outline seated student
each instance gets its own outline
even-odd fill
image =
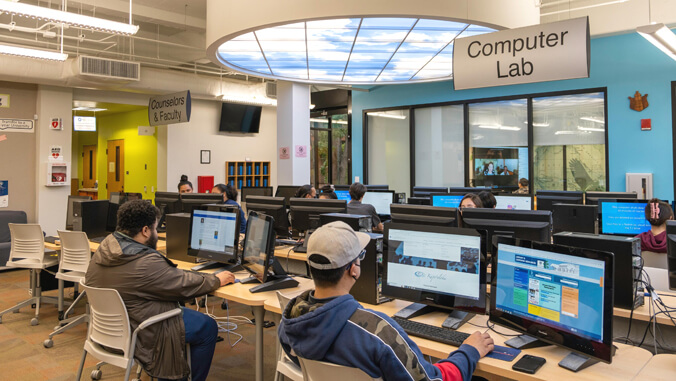
[[[193,186],[191,182],[188,179],[187,175],[182,175],[179,183],[178,184],[178,192],[181,193],[193,193]]]
[[[476,366],[477,361],[493,349],[493,341],[488,333],[475,332],[455,351],[446,358],[435,364],[427,362],[417,346],[396,322],[386,314],[363,308],[349,292],[361,274],[360,262],[370,238],[367,234],[353,231],[347,224],[337,221],[320,227],[309,238],[307,254],[315,289],[306,292],[291,300],[284,310],[278,332],[279,339],[284,350],[297,365],[298,357],[332,363],[360,369],[372,377],[387,380],[469,380]]]
[[[246,229],[246,217],[240,205],[236,201],[238,195],[238,191],[234,186],[230,185],[220,184],[216,184],[213,188],[211,192],[214,193],[219,193],[223,195],[223,204],[232,205],[239,207],[240,213],[240,233],[245,235]]]
[[[316,198],[316,194],[317,194],[316,190],[312,185],[308,184],[307,184],[298,188],[298,189],[294,197],[299,198]]]
[[[469,193],[462,197],[460,204],[459,205],[461,209],[466,208],[482,208],[483,206],[481,199],[476,194],[472,193]]]
[[[528,194],[529,192],[529,181],[525,178],[521,178],[518,183],[519,188],[512,193],[519,194]]]
[[[338,199],[337,195],[336,194],[332,185],[324,185],[320,190],[318,195],[319,199]]]
[[[119,207],[116,231],[106,237],[91,259],[86,274],[86,284],[93,287],[117,289],[125,304],[132,330],[136,329],[142,321],[152,316],[175,309],[181,301],[186,301],[212,292],[222,286],[234,282],[234,275],[226,270],[216,275],[193,273],[178,269],[174,263],[156,250],[158,235],[156,228],[160,215],[159,209],[144,200],[132,200]],[[192,381],[206,380],[214,353],[218,330],[217,324],[211,317],[188,308],[182,308],[182,316],[177,316],[151,326],[138,333],[135,351],[135,357],[150,376],[161,379],[186,379],[192,369]],[[189,369],[185,354],[185,343],[190,343],[191,363]]]
[[[646,220],[650,223],[651,229],[638,235],[641,240],[641,250],[658,253],[667,253],[667,246],[666,225],[667,221],[673,219],[673,215],[671,207],[665,202],[655,198],[652,198],[646,206],[645,211]]]
[[[374,231],[383,231],[383,226],[374,206],[369,204],[362,204],[362,200],[367,190],[366,186],[360,183],[356,182],[349,187],[349,192],[351,200],[347,205],[347,214],[370,215],[372,220],[372,226]]]
[[[484,209],[485,208],[496,208],[497,204],[497,201],[494,195],[489,191],[483,191],[478,194]]]

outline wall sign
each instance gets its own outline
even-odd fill
[[[190,120],[191,106],[190,90],[187,91],[165,95],[150,98],[148,109],[148,116],[151,126],[173,124],[187,122]]]
[[[10,95],[8,94],[0,94],[0,108],[9,108],[10,106]]]
[[[63,147],[54,145],[50,147],[50,153],[49,160],[52,161],[63,161],[62,148]]]
[[[289,147],[280,147],[279,150],[279,159],[283,160],[290,159],[290,151]]]
[[[50,129],[53,130],[62,130],[62,119],[60,118],[51,118],[50,121]]]
[[[26,119],[13,119],[10,118],[6,119],[0,119],[0,130],[12,132],[21,132],[34,133],[34,121]]]
[[[551,23],[507,30],[475,36],[455,39],[453,54],[453,80],[455,90],[518,84],[589,77],[590,37],[588,18],[584,17]]]
[[[295,148],[295,157],[302,158],[308,157],[307,156],[307,146],[303,145],[296,145]]]

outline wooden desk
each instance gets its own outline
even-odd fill
[[[644,297],[644,305],[638,308],[634,309],[632,319],[644,321],[649,321],[651,316],[649,312],[650,297]],[[671,306],[676,305],[676,292],[671,291],[658,291],[657,293],[666,305]],[[613,315],[617,317],[629,318],[631,314],[631,310],[619,308],[614,308],[614,312]],[[659,324],[672,325],[674,324],[664,313],[657,316],[656,322]]]
[[[676,380],[676,355],[670,354],[659,354],[652,357],[638,374],[633,378],[636,380],[669,381]]]
[[[61,248],[60,244],[55,244],[47,242],[44,243],[45,248],[52,250],[59,251],[61,250]],[[89,241],[90,251],[94,252],[97,250],[100,245],[100,243]],[[166,250],[166,241],[160,240],[157,243],[157,250]]]

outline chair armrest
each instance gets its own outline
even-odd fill
[[[141,323],[135,331],[143,330],[149,326],[159,322],[181,314],[182,312],[181,308],[175,308],[175,309],[153,316],[147,319]]]

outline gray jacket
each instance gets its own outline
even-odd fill
[[[120,294],[127,308],[132,330],[136,329],[140,323],[150,317],[170,310],[179,306],[178,301],[188,300],[214,291],[220,287],[220,280],[214,275],[192,273],[178,269],[175,264],[154,249],[139,243],[123,234],[117,232],[110,235],[103,241],[91,260],[85,277],[87,286],[116,289]],[[190,375],[185,353],[185,328],[182,316],[176,316],[140,331],[135,350],[135,357],[153,378],[181,379]]]

